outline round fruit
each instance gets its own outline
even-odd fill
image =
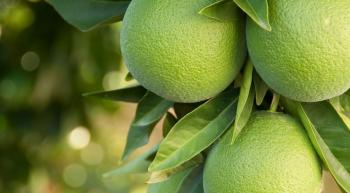
[[[233,145],[229,144],[233,132],[228,132],[224,138],[216,145],[209,155],[205,165],[204,176],[204,187],[205,193],[319,193],[321,189],[321,167],[317,156],[308,138],[301,125],[291,117],[285,114],[279,113],[259,112],[253,115]]]
[[[250,19],[247,24],[247,40],[249,53],[257,71],[270,87],[280,94],[295,100],[306,102],[312,102],[319,101],[331,98],[341,94],[350,88],[350,7],[349,1],[309,0],[268,0],[269,5],[270,23],[272,27],[271,32],[262,29]]]
[[[127,66],[132,75],[141,85],[158,95],[170,100],[178,102],[196,102],[207,99],[216,95],[226,88],[233,80],[238,73],[244,61],[246,55],[244,25],[244,16],[236,6],[234,14],[235,19],[231,21],[218,21],[199,14],[198,13],[202,8],[217,1],[214,0],[133,0],[130,4],[125,15],[121,32],[121,50]]]

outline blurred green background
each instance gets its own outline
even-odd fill
[[[80,94],[91,91],[116,89],[130,83],[123,79],[127,73],[121,59],[119,47],[119,34],[120,24],[115,24],[94,30],[87,33],[83,33],[70,26],[57,14],[53,8],[43,1],[35,0],[0,0],[0,193],[85,193],[130,192],[134,193],[145,192],[144,175],[125,176],[106,179],[102,179],[102,174],[116,167],[119,163],[119,156],[125,143],[126,133],[135,109],[135,105],[120,104],[89,98],[83,98]]]
[[[112,90],[132,83],[125,81],[127,71],[122,63],[119,47],[119,35],[120,23],[103,27],[87,33],[83,33],[70,26],[44,1],[36,0],[0,0],[0,193],[120,193],[142,193],[146,192],[145,182],[147,175],[137,175],[116,177],[107,179],[102,178],[103,173],[111,170],[120,164],[118,160],[125,142],[128,126],[132,120],[136,105],[114,103],[91,98],[82,98],[82,93],[98,90]],[[161,133],[159,127],[151,138],[151,143],[137,151],[140,153],[154,144],[159,140]],[[327,188],[326,192],[335,193],[335,184],[327,182]]]

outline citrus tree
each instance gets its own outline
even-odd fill
[[[322,172],[328,170],[344,192],[350,192],[350,70],[350,3],[345,0],[335,2],[326,0],[293,1],[281,0],[135,0],[129,1],[109,0],[47,0],[68,22],[84,32],[112,22],[123,21],[120,41],[122,54],[129,73],[125,80],[137,80],[136,84],[116,90],[89,93],[85,95],[118,101],[137,103],[136,115],[130,127],[122,159],[125,163],[117,169],[107,173],[105,177],[135,173],[150,173],[148,193],[155,193],[291,193],[318,193],[322,191]],[[147,144],[154,126],[163,119],[163,139],[155,146],[136,159],[125,161],[134,150]]]

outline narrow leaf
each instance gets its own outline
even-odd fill
[[[195,109],[202,104],[203,104],[203,102],[200,102],[196,103],[175,103],[174,106],[174,110],[177,118],[180,119]]]
[[[195,190],[191,193],[206,193],[204,192],[203,181],[199,183],[196,187],[196,189],[193,189]]]
[[[337,182],[346,192],[350,192],[350,134],[349,130],[330,103],[325,101],[317,103],[308,103],[302,104],[283,98],[284,105],[288,111],[298,116],[304,125],[311,140],[316,150],[326,166],[329,170]]]
[[[279,105],[280,95],[274,92],[273,95],[272,101],[271,102],[269,111],[272,112],[276,112],[278,109]]]
[[[128,155],[138,148],[148,143],[150,135],[155,125],[162,117],[168,110],[173,104],[173,102],[164,99],[148,91],[147,94],[143,98],[138,105],[135,117],[132,123],[128,133],[127,141],[122,158],[122,160],[126,159]]]
[[[156,145],[146,152],[140,156],[121,166],[116,169],[111,171],[104,174],[103,175],[104,178],[107,178],[117,176],[132,174],[137,173],[146,173],[148,172],[148,168],[151,162],[149,159],[150,156],[155,155],[156,152],[159,146],[159,145],[160,144]]]
[[[143,98],[147,91],[146,89],[140,86],[135,86],[131,87],[128,87],[120,89],[109,91],[94,92],[88,93],[83,94],[83,96],[94,97],[115,101],[128,102],[134,103],[137,103]]]
[[[237,90],[229,89],[218,96],[206,102],[177,122],[167,136],[162,142],[158,151],[156,157],[149,168],[149,171],[156,171],[165,170],[177,167],[197,155],[209,146],[224,133],[224,132],[232,123],[235,117],[235,114],[237,102]]]
[[[344,110],[341,104],[340,103],[340,96],[337,97],[333,98],[329,100],[329,101],[333,107],[337,112],[338,114],[342,119],[347,126],[348,126],[350,132],[350,112],[348,112],[344,111]]]
[[[233,144],[237,137],[248,121],[250,117],[253,108],[254,102],[254,90],[252,87],[252,79],[253,67],[252,62],[248,61],[245,67],[243,77],[242,84],[240,89],[240,93],[238,101],[236,117],[233,127],[233,132],[232,141],[231,143]]]
[[[190,168],[183,170],[171,176],[168,180],[150,185],[148,190],[147,193],[177,193],[181,187],[184,182],[194,169],[195,168]]]
[[[266,0],[233,0],[248,16],[262,28],[268,31],[271,31],[272,29],[269,22],[269,18],[268,1]]]
[[[177,173],[188,168],[195,167],[196,167],[202,163],[204,162],[204,158],[202,154],[198,154],[197,156],[175,168],[170,169],[166,170],[152,172],[151,175],[150,179],[146,182],[149,184],[158,183],[169,179],[169,177],[176,173]]]
[[[308,117],[315,127],[322,138],[328,146],[335,156],[342,164],[346,168],[349,173],[350,171],[350,132],[347,126],[339,116],[333,107],[328,102],[324,101],[325,102],[320,102],[316,104],[308,103],[303,104],[303,108]]]
[[[340,97],[340,101],[341,105],[344,110],[345,111],[350,113],[350,90],[348,91],[342,95]]]
[[[188,177],[182,185],[178,193],[204,193],[203,184],[203,166],[201,167],[197,167]]]
[[[167,116],[166,114],[163,124],[163,128],[162,129],[163,133],[163,137],[166,137],[169,132],[174,125],[175,125],[177,121],[176,117],[172,114],[173,113],[167,112]]]
[[[219,20],[217,21],[225,22],[239,19],[241,16],[236,13],[240,13],[236,11],[238,8],[232,0],[220,0],[218,1],[205,7],[199,11],[199,14],[202,15],[206,16],[212,19]]]
[[[85,0],[47,0],[47,2],[51,4],[62,17],[70,24],[74,26],[82,31],[87,31],[92,29],[102,24],[112,22],[120,21],[122,18],[128,6],[130,1],[107,1]]]
[[[259,107],[261,105],[266,95],[269,88],[261,78],[255,71],[253,74],[253,80],[255,88],[256,99],[256,103]]]

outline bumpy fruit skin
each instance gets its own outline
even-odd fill
[[[272,28],[271,32],[266,31],[257,26],[253,21],[249,20],[247,24],[247,40],[249,53],[257,71],[270,87],[279,93],[285,96],[298,101],[309,102],[319,101],[331,98],[341,94],[350,88],[350,4],[348,0],[333,1],[329,0],[268,0],[269,6],[270,21]]]
[[[222,91],[231,83],[238,73],[244,61],[246,53],[245,40],[245,23],[244,16],[237,7],[234,14],[236,18],[232,21],[228,22],[222,22],[211,19],[198,13],[202,8],[216,1],[210,0],[133,0],[129,6],[123,21],[123,26],[121,32],[121,50],[127,66],[134,78],[143,86],[153,92],[167,99],[178,102],[196,102],[204,100],[214,96]]]
[[[232,133],[228,132],[224,138],[213,148],[209,155],[205,165],[204,176],[204,187],[205,193],[319,193],[321,189],[321,167],[317,156],[307,136],[302,127],[298,122],[288,115],[280,113],[258,112],[252,116],[250,120],[234,144],[230,145]]]

